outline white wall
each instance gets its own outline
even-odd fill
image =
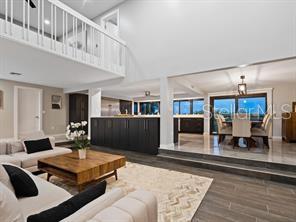
[[[120,37],[127,42],[128,52],[128,69],[126,81],[132,81],[155,78],[165,75],[170,75],[188,73],[257,62],[286,57],[295,56],[296,28],[296,2],[287,0],[275,1],[248,1],[244,0],[230,1],[204,1],[200,0],[192,1],[171,0],[155,1],[139,1],[129,0],[119,6],[120,14]],[[99,17],[94,20],[99,23]]]
[[[4,93],[4,108],[2,111],[0,108],[0,138],[12,138],[14,133],[14,124],[13,120],[14,116],[14,86],[25,86],[30,87],[39,88],[43,90],[43,129],[45,133],[49,135],[64,134],[68,120],[68,95],[63,94],[63,89],[43,86],[12,81],[4,80],[0,79],[0,88]],[[62,110],[56,110],[51,108],[51,95],[58,95],[62,96]]]

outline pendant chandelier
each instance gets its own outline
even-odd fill
[[[247,93],[247,85],[248,84],[244,83],[245,76],[243,74],[241,77],[240,75],[240,79],[243,81],[239,84],[238,85],[238,91],[239,95],[246,95]]]

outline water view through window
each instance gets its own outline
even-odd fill
[[[266,95],[254,95],[252,96],[242,97],[228,96],[227,98],[223,98],[215,97],[217,98],[212,98],[213,112],[212,114],[220,114],[224,116],[226,120],[231,120],[233,114],[236,113],[244,113],[248,114],[251,120],[262,120],[267,110],[267,108]],[[212,133],[217,133],[217,124],[215,118],[212,117],[211,129]]]

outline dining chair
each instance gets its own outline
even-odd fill
[[[262,125],[260,128],[252,128],[251,133],[253,138],[254,137],[261,137],[263,140],[263,144],[267,146],[269,149],[269,141],[268,139],[269,137],[272,124],[272,115],[270,114],[269,113],[265,121],[265,125],[263,122]]]
[[[239,138],[244,138],[244,139],[246,142],[248,149],[250,148],[249,141],[251,137],[251,122],[249,119],[235,118],[234,118],[232,122],[232,128],[233,144],[233,148],[235,148],[235,146],[238,146],[238,142]]]
[[[216,114],[216,117],[215,118],[217,123],[218,129],[218,136],[219,134],[218,143],[219,144],[224,141],[224,140],[226,136],[227,135],[231,135],[232,133],[232,127],[230,126],[226,126],[228,125],[224,123],[225,121],[225,120],[224,116],[220,115],[221,114]],[[223,120],[224,118],[224,122]]]

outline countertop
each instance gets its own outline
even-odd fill
[[[95,117],[91,117],[94,118],[160,118],[160,115],[119,115],[117,116],[107,116]],[[204,116],[199,114],[197,115],[174,115],[174,118],[204,118]]]

